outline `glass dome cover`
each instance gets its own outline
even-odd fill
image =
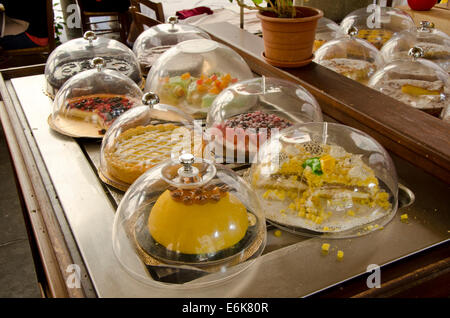
[[[318,20],[314,44],[314,52],[318,49],[324,44],[329,41],[334,39],[341,35],[343,35],[338,24],[332,20],[325,17]]]
[[[418,109],[423,110],[438,117],[443,108],[450,104],[449,98],[450,90],[450,83],[448,73],[431,61],[423,59],[424,51],[419,47],[413,47],[409,52],[410,58],[407,60],[396,60],[386,65],[375,73],[370,80],[369,86],[406,104]]]
[[[314,63],[315,62],[340,74],[366,85],[369,79],[382,64],[382,59],[378,50],[367,41],[357,38],[358,30],[354,27],[350,27],[347,32],[348,36],[342,37],[328,42],[319,48],[315,53]]]
[[[181,42],[164,53],[155,63],[148,74],[145,91],[154,91],[160,98],[162,103],[177,107],[197,118],[205,117],[213,101],[218,94],[229,85],[236,82],[252,78],[252,72],[243,59],[229,47],[214,41],[206,39],[197,39]]]
[[[237,83],[224,89],[214,101],[207,116],[206,125],[205,139],[209,140],[208,151],[214,153],[219,163],[223,158],[227,161],[241,163],[253,161],[252,157],[257,153],[259,146],[283,129],[292,126],[293,124],[317,121],[322,121],[322,113],[319,105],[313,96],[300,85],[285,80],[263,76]]]
[[[252,164],[249,176],[249,181],[260,200],[268,221],[278,227],[294,233],[310,236],[320,235],[332,238],[352,237],[378,229],[388,223],[396,213],[397,207],[398,186],[395,167],[387,152],[371,137],[360,131],[344,125],[324,122],[325,123],[307,123],[293,126],[281,132],[279,138],[265,144],[260,150],[260,161]]]
[[[424,54],[423,58],[427,59],[437,64],[449,73],[450,71],[450,37],[445,33],[434,28],[434,24],[427,21],[422,21],[419,28],[413,31],[404,31],[399,33],[388,41],[383,47],[381,51],[382,56],[385,63],[388,63],[398,59],[409,59],[408,54],[409,50],[414,46],[420,47],[424,50]]]
[[[373,44],[377,49],[381,49],[385,42],[389,40],[396,33],[406,30],[413,30],[415,27],[413,20],[406,12],[397,8],[389,7],[380,7],[382,6],[372,4],[367,7],[361,8],[354,11],[347,15],[342,21],[340,25],[343,32],[345,32],[349,27],[353,26],[358,29],[358,37],[366,40]]]
[[[45,76],[47,84],[46,91],[50,96],[54,96],[61,86],[70,78],[77,73],[90,69],[90,60],[96,57],[102,57],[105,61],[107,69],[115,70],[120,72],[134,81],[140,88],[143,83],[143,81],[138,62],[132,51],[125,45],[115,40],[104,37],[97,37],[93,31],[86,31],[83,38],[77,38],[64,43],[56,48],[50,55],[47,60],[45,67]]]
[[[90,62],[95,69],[84,71],[73,76],[64,84],[58,92],[53,102],[53,111],[49,121],[51,127],[61,133],[75,137],[101,137],[116,119],[127,110],[139,104],[142,97],[142,92],[138,86],[128,77],[117,71],[105,69],[105,62],[103,58],[95,58]]]
[[[133,51],[137,58],[144,74],[147,74],[150,68],[160,55],[178,43],[188,40],[205,38],[203,39],[210,39],[208,34],[197,27],[185,24],[179,24],[177,16],[172,16],[168,18],[168,23],[154,26],[146,30],[138,36],[133,46]]]
[[[159,103],[159,98],[154,93],[145,93],[142,99],[142,105],[136,106],[118,118],[109,129],[102,140],[99,171],[105,182],[122,190],[126,190],[137,178],[150,168],[170,158],[178,158],[181,151],[191,152],[201,157],[203,145],[201,135],[195,139],[193,127],[193,118],[174,107]],[[185,135],[189,138],[184,139]]]
[[[246,182],[231,170],[185,153],[177,160],[170,159],[152,168],[142,175],[127,191],[116,212],[113,229],[113,251],[127,272],[140,281],[152,285],[180,288],[189,288],[200,287],[219,282],[238,274],[252,264],[264,249],[266,238],[265,220],[258,200]],[[175,279],[165,281],[163,274],[169,270],[174,273]]]

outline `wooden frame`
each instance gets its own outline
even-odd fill
[[[83,4],[82,6],[82,1],[76,0],[77,4],[80,10],[80,14],[82,25],[82,33],[92,29],[89,27],[93,24],[97,24],[107,22],[118,22],[120,28],[116,29],[100,29],[96,31],[97,34],[118,33],[120,34],[120,38],[123,43],[126,43],[127,37],[129,30],[129,25],[130,23],[128,17],[128,12],[94,12],[84,11]],[[89,17],[101,17],[104,16],[108,16],[117,17],[117,20],[111,20],[96,22],[89,22]]]
[[[131,6],[135,7],[137,11],[136,12],[142,13],[139,5],[143,5],[150,9],[154,11],[155,13],[156,20],[160,22],[160,23],[164,23],[166,21],[165,20],[162,3],[158,2],[154,2],[149,0],[130,0]]]
[[[151,27],[160,24],[160,22],[149,17],[145,15],[138,11],[137,7],[133,6],[131,6],[129,10],[131,13],[134,24],[138,33],[139,34],[143,32],[144,30],[144,25]]]
[[[43,74],[45,65],[41,64],[28,67],[22,67],[3,70],[0,74],[0,93],[1,97],[0,118],[4,130],[14,169],[24,214],[27,218],[26,223],[30,223],[32,231],[29,235],[33,240],[31,246],[36,246],[38,250],[33,252],[33,257],[39,256],[39,260],[34,259],[35,263],[41,263],[46,280],[42,289],[43,296],[52,298],[71,297],[79,298],[88,296],[92,297],[95,293],[88,277],[86,269],[82,265],[81,272],[81,288],[68,288],[66,284],[71,273],[66,271],[69,265],[76,264],[83,264],[74,239],[71,235],[68,226],[61,217],[63,212],[57,201],[56,195],[51,189],[51,182],[44,165],[35,154],[36,149],[30,138],[32,134],[29,127],[25,128],[22,124],[25,120],[20,113],[16,111],[17,97],[11,94],[11,84],[4,81],[16,77]]]
[[[6,68],[15,67],[19,65],[28,65],[40,63],[44,63],[46,59],[55,48],[56,46],[54,28],[54,18],[53,5],[52,0],[45,0],[46,2],[47,27],[48,39],[48,45],[41,47],[36,47],[24,49],[8,50],[2,50],[2,55],[6,57],[5,61],[1,62],[0,68]]]

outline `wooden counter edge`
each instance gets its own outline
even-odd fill
[[[33,234],[39,249],[40,256],[46,276],[50,294],[48,296],[56,298],[65,297],[85,297],[81,288],[67,288],[66,283],[69,273],[65,272],[68,266],[74,263],[70,256],[69,252],[55,216],[52,214],[53,210],[38,171],[32,154],[29,148],[22,125],[18,119],[2,75],[0,73],[0,93],[4,107],[0,107],[0,116],[8,145],[11,155],[14,159],[12,163],[14,167],[22,192],[28,215],[33,230]]]

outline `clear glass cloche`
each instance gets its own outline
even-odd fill
[[[314,44],[314,51],[315,51],[328,41],[333,40],[339,36],[343,35],[338,24],[332,20],[325,17],[323,17],[318,20]]]
[[[203,146],[201,132],[195,139],[193,127],[193,118],[177,108],[159,103],[159,98],[154,93],[145,93],[142,99],[142,105],[134,107],[118,118],[109,129],[102,140],[100,162],[100,174],[106,179],[108,183],[121,189],[125,190],[141,175],[150,168],[170,158],[178,158],[182,151],[193,153],[202,158],[202,150]]]
[[[143,93],[134,81],[120,72],[105,68],[106,61],[100,56],[89,61],[92,65],[93,69],[88,70],[78,73],[65,82],[58,92],[53,102],[53,111],[50,119],[50,126],[59,132],[70,136],[79,137],[102,137],[106,131],[117,118],[132,107],[139,105]]]
[[[392,219],[397,209],[398,188],[396,171],[392,161],[385,149],[376,141],[365,133],[345,125],[323,122],[325,123],[306,123],[293,126],[281,132],[278,138],[264,144],[259,153],[259,161],[252,164],[248,178],[250,183],[260,200],[267,220],[278,227],[294,233],[310,236],[318,236],[339,238],[357,236],[375,230],[380,229]]]
[[[365,40],[356,37],[358,30],[354,27],[350,27],[347,33],[348,35],[328,42],[319,48],[315,53],[314,63],[315,62],[340,74],[366,85],[369,79],[383,63],[380,53],[375,47]]]
[[[252,78],[252,72],[241,56],[228,47],[215,41],[204,39],[198,39],[181,42],[164,53],[155,63],[148,74],[145,90],[155,92],[160,98],[162,103],[177,107],[197,118],[205,118],[213,101],[223,89],[236,82]]]
[[[424,52],[423,58],[431,61],[437,64],[449,73],[450,71],[450,37],[445,33],[434,28],[434,24],[427,21],[423,21],[419,24],[422,25],[414,31],[404,31],[399,33],[388,41],[383,47],[381,51],[382,56],[385,63],[388,63],[398,59],[409,59],[408,52],[414,45],[422,48]]]
[[[139,281],[151,285],[172,288],[197,288],[211,285],[237,275],[254,263],[265,247],[266,237],[265,219],[259,201],[247,182],[230,169],[207,160],[196,158],[192,154],[184,153],[177,159],[170,159],[150,169],[134,182],[124,196],[116,212],[113,227],[113,249],[116,256],[127,272]]]
[[[436,64],[428,60],[423,59],[424,51],[421,47],[412,47],[409,52],[410,58],[405,60],[396,60],[386,65],[375,73],[370,80],[369,86],[406,104],[413,107],[427,112],[435,116],[439,116],[443,108],[450,104],[450,83],[448,73]]]
[[[313,96],[301,86],[290,81],[268,77],[259,77],[234,84],[223,91],[214,101],[207,116],[205,138],[209,143],[206,150],[215,155],[218,162],[224,159],[228,162],[252,162],[254,156],[261,145],[279,132],[297,123],[322,121],[322,114],[320,106]]]
[[[185,24],[179,24],[177,16],[172,16],[168,18],[168,23],[154,26],[146,30],[138,36],[133,46],[133,51],[139,62],[143,73],[147,74],[150,68],[160,55],[175,45],[186,40],[199,39],[210,39],[208,34],[197,27]]]
[[[378,50],[396,33],[406,30],[413,30],[415,26],[414,22],[409,14],[400,9],[392,7],[384,7],[373,4],[366,7],[358,9],[348,14],[342,21],[340,25],[343,32],[345,32],[349,27],[353,26],[358,29],[358,37],[366,40],[374,45]]]
[[[86,31],[83,38],[77,38],[66,42],[56,48],[50,55],[47,60],[45,67],[46,89],[47,93],[51,96],[55,96],[60,87],[70,78],[76,74],[91,69],[90,60],[96,57],[102,57],[106,64],[106,68],[120,72],[131,79],[139,86],[143,85],[143,80],[138,62],[133,52],[125,45],[118,41],[104,37],[98,36],[92,31]]]

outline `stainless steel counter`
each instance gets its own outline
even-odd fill
[[[414,204],[399,211],[391,223],[382,230],[353,239],[325,240],[332,245],[329,256],[321,255],[321,246],[325,241],[319,238],[301,238],[285,232],[279,237],[275,237],[272,229],[268,233],[268,242],[263,255],[254,266],[219,286],[181,291],[151,287],[135,280],[122,269],[112,251],[112,227],[115,208],[122,194],[105,186],[99,179],[95,168],[98,164],[100,142],[85,139],[77,141],[49,130],[47,119],[52,110],[51,101],[43,92],[44,75],[11,79],[12,86],[20,104],[16,111],[22,113],[27,120],[22,124],[32,132],[32,136],[39,151],[35,156],[41,156],[51,180],[50,186],[54,190],[81,255],[84,264],[98,296],[103,297],[296,297],[308,295],[365,273],[369,264],[385,265],[449,240],[450,236],[450,189],[447,185],[400,159],[394,158],[400,181],[413,191],[416,197]],[[345,252],[343,261],[336,261],[336,253],[338,249]],[[399,216],[406,212],[409,217],[408,223],[401,222]],[[130,257],[134,257],[130,249]]]

